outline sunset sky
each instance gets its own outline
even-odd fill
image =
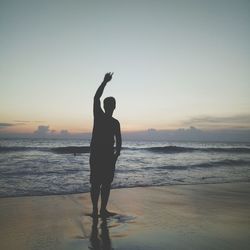
[[[39,126],[49,126],[50,131],[68,130],[73,133],[89,132],[92,128],[92,107],[93,97],[106,72],[114,72],[113,80],[108,84],[103,97],[113,95],[117,100],[117,108],[113,116],[120,120],[123,131],[144,130],[149,128],[162,129],[174,129],[194,126],[203,129],[250,128],[250,1],[211,0],[207,1],[175,0],[149,1],[145,0],[111,1],[58,0],[30,1],[4,1],[0,1],[0,133],[29,132],[33,133]]]

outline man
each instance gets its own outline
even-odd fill
[[[103,81],[97,90],[94,99],[94,123],[91,142],[90,149],[90,173],[91,193],[91,197],[93,208],[92,216],[97,218],[98,214],[98,200],[101,191],[101,200],[100,217],[107,217],[113,215],[106,208],[108,201],[110,192],[111,184],[113,180],[115,168],[115,164],[117,159],[120,154],[121,146],[121,139],[120,126],[119,121],[112,117],[116,104],[115,98],[111,97],[104,98],[104,111],[102,110],[100,102],[100,98],[102,95],[105,87],[108,82],[112,80],[113,73],[109,72],[105,76]],[[116,142],[116,147],[114,151],[114,142]]]

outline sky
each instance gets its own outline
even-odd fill
[[[118,104],[113,116],[120,120],[122,131],[139,131],[151,128],[159,130],[185,128],[192,126],[202,129],[250,129],[250,123],[250,1],[236,0],[212,0],[208,1],[198,0],[168,0],[88,1],[81,0],[7,1],[0,0],[0,133],[33,133],[44,129],[53,133],[80,133],[92,131],[92,111],[93,97],[106,72],[114,72],[113,80],[106,87],[103,97],[114,96]]]

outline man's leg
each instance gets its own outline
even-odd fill
[[[92,215],[93,217],[97,217],[98,215],[98,202],[100,191],[100,185],[98,184],[91,184],[91,198],[93,207],[93,211]]]
[[[101,188],[101,205],[100,214],[103,215],[107,215],[107,211],[108,212],[106,209],[109,198],[111,186],[111,184],[109,183],[105,184],[103,184]]]

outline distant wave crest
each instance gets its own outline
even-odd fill
[[[0,153],[13,152],[33,151],[40,151],[51,152],[59,154],[66,154],[85,153],[89,153],[90,151],[90,147],[88,146],[76,146],[58,147],[18,147],[19,146],[13,147],[1,147],[0,145]]]
[[[201,148],[191,147],[169,146],[163,146],[161,147],[148,147],[144,148],[136,147],[123,147],[123,150],[130,150],[134,151],[139,150],[145,150],[156,153],[164,153],[168,154],[183,153],[202,152],[227,153],[250,153],[250,148],[246,147],[211,147],[205,148],[199,147]],[[58,154],[76,154],[89,153],[90,151],[90,147],[88,146],[77,146],[55,147],[28,147],[16,146],[8,147],[0,146],[0,153],[14,152],[31,151],[43,151],[50,152]]]
[[[78,153],[89,153],[90,151],[90,147],[88,146],[70,146],[66,147],[61,147],[51,148],[51,151],[55,153],[64,154],[69,154],[73,153],[71,154]]]
[[[226,153],[250,153],[250,148],[242,147],[225,147],[203,148],[187,147],[169,146],[165,146],[161,147],[154,147],[144,148],[144,150],[148,150],[153,152],[162,153],[169,153],[169,154],[173,153],[177,153],[194,152],[192,151],[198,152],[196,151],[205,152]]]

